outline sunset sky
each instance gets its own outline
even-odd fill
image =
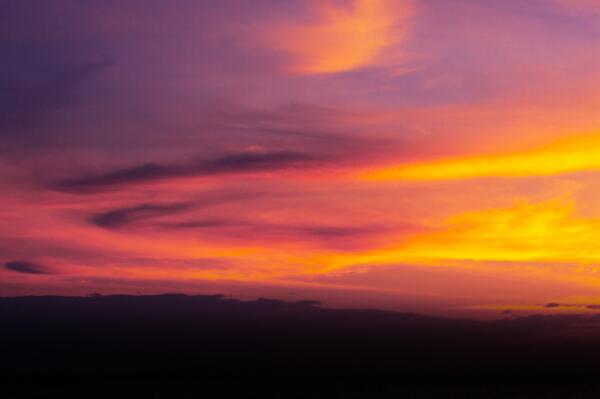
[[[241,298],[315,299],[336,307],[366,307],[477,317],[505,312],[600,312],[600,301],[600,2],[593,0],[204,0],[0,0],[0,295],[150,293],[220,293]]]

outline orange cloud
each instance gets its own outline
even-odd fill
[[[393,5],[387,0],[355,0],[350,7],[335,6],[331,1],[319,2],[316,12],[318,16],[317,21],[305,25],[285,27],[276,32],[278,42],[275,46],[290,52],[298,60],[291,69],[293,73],[304,74],[336,73],[353,70],[370,65],[376,62],[386,47],[401,39],[404,34],[397,31],[398,25],[404,26],[409,12],[406,1],[401,8]]]

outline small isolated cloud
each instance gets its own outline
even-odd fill
[[[559,303],[550,302],[552,303],[548,303],[544,305],[544,307],[549,308],[555,308],[563,306]]]
[[[372,0],[355,0],[342,5],[330,1],[314,2],[314,19],[308,22],[278,27],[272,36],[276,38],[274,46],[290,53],[295,59],[290,69],[293,73],[306,74],[336,73],[349,71],[376,64],[385,48],[403,39],[405,33],[397,29],[399,25],[402,29],[407,23],[409,12],[408,1]]]
[[[53,274],[48,270],[43,266],[33,262],[25,261],[10,261],[5,263],[5,268],[12,271],[25,274]]]

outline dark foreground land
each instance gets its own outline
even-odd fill
[[[342,310],[326,309],[311,301],[292,303],[270,300],[244,302],[212,296],[160,295],[156,296],[39,297],[0,298],[0,368],[2,388],[9,398],[30,397],[109,397],[188,398],[236,396],[246,398],[355,398],[397,397],[402,398],[600,398],[600,316],[536,316],[489,322],[456,320],[373,310]]]

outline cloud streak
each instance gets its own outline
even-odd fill
[[[52,274],[47,268],[40,264],[28,261],[10,261],[5,263],[5,268],[14,272],[25,274],[34,274],[39,275]]]
[[[374,169],[361,173],[361,177],[367,180],[378,181],[424,181],[453,180],[496,177],[513,177],[549,176],[581,171],[600,170],[600,135],[587,135],[571,137],[526,151],[502,154],[493,154],[485,156],[474,156],[393,166]]]
[[[207,194],[202,198],[194,201],[167,203],[146,203],[117,208],[95,214],[89,219],[93,224],[103,228],[116,229],[135,225],[141,222],[153,220],[164,216],[168,216],[180,214],[200,208],[219,205],[235,201],[240,201],[259,197],[263,193],[253,192],[244,192],[242,193],[233,192],[229,193],[211,193]]]
[[[113,229],[120,228],[145,220],[158,218],[162,216],[171,215],[184,212],[192,207],[192,203],[175,203],[171,204],[144,204],[128,207],[116,209],[109,211],[96,214],[91,219],[92,223],[100,227]]]
[[[303,152],[281,152],[242,153],[227,155],[209,160],[197,162],[185,165],[163,165],[155,163],[148,163],[127,168],[110,171],[102,174],[86,176],[58,181],[51,185],[55,190],[82,194],[125,187],[130,185],[154,182],[169,179],[218,175],[256,173],[306,167],[323,159]]]
[[[341,226],[306,224],[284,224],[268,223],[257,221],[250,221],[226,219],[203,219],[201,220],[195,220],[171,223],[165,223],[161,225],[164,229],[186,230],[217,229],[221,230],[223,234],[236,236],[272,237],[276,239],[288,238],[292,237],[297,239],[301,237],[324,241],[335,240],[366,239],[369,237],[386,233],[390,229],[380,226]]]
[[[568,304],[555,302],[551,302],[544,305],[542,306],[549,309],[556,308],[585,308],[591,310],[600,310],[600,305],[596,304]]]

